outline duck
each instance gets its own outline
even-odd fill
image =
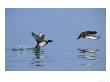
[[[46,45],[51,42],[53,42],[53,40],[46,40],[45,37],[44,33],[40,32],[38,35],[32,32],[31,31],[32,36],[33,36],[37,43],[38,44],[34,47],[37,48],[44,47]]]
[[[77,39],[83,38],[96,40],[97,39],[101,38],[100,37],[99,34],[98,36],[96,31],[83,31],[85,32],[81,32],[81,33],[78,37]]]

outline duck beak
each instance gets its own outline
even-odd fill
[[[48,42],[53,42],[53,40],[48,40]]]

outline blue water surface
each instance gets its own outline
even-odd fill
[[[5,70],[8,71],[105,71],[106,69],[106,45],[105,47],[106,37],[105,33],[106,27],[106,9],[104,8],[53,8],[47,8],[49,9],[43,8],[45,9],[39,8],[34,8],[26,9],[20,8],[22,9],[16,8],[6,8],[5,11],[5,15],[6,21],[5,19],[6,33],[6,45],[5,66]],[[51,39],[55,42],[50,43],[44,47],[40,48],[40,52],[37,56],[35,51],[32,49],[26,49],[35,47],[36,43],[36,42],[32,36],[31,37],[31,32],[38,34],[39,32],[43,32],[46,36],[44,37],[47,39]],[[85,31],[89,31],[87,30],[96,31],[97,31],[101,38],[97,40],[83,39],[76,40],[78,36],[81,32]],[[90,48],[91,49],[99,49],[95,55],[96,58],[92,60],[90,59],[86,59],[79,56],[84,55],[91,55],[88,53],[79,53],[78,48],[86,49]],[[23,48],[20,50],[11,50],[18,48]]]

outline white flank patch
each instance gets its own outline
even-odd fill
[[[91,39],[96,40],[100,38],[99,36],[84,36],[88,39]]]
[[[42,47],[46,45],[46,42],[43,42],[38,44],[40,45],[38,46]]]

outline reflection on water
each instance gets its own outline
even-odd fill
[[[40,48],[38,47],[32,48],[28,48],[18,47],[20,48],[15,48],[9,49],[15,54],[17,55],[15,56],[20,55],[25,55],[28,54],[29,50],[30,51],[33,53],[34,57],[33,59],[32,57],[32,63],[30,64],[34,64],[36,66],[44,66],[43,62],[46,62],[43,60],[46,60],[44,59],[48,57],[44,55],[44,51]],[[26,50],[26,54],[25,53]],[[13,56],[14,58],[14,55]]]
[[[98,53],[99,49],[95,49],[85,48],[87,49],[78,48],[77,50],[80,52],[79,59],[82,59],[83,62],[81,62],[80,65],[89,67],[94,66],[97,64],[93,62],[91,62],[95,60],[96,62],[97,56],[96,58],[97,54],[97,51]],[[83,60],[84,60],[85,61],[83,61]]]
[[[15,48],[9,49],[9,48],[5,50],[9,53],[8,54],[6,58],[6,68],[7,72],[9,70],[24,70],[22,69],[26,70],[23,68],[27,68],[27,70],[31,70],[29,69],[34,70],[41,70],[39,69],[38,69],[35,67],[32,66],[42,67],[46,65],[46,62],[48,62],[47,57],[46,55],[45,57],[44,51],[42,49],[38,48],[25,48],[21,47],[19,48]]]
[[[39,48],[33,48],[33,52],[36,57],[36,59],[41,59],[41,53],[42,55],[44,51],[40,51],[42,50]]]
[[[85,63],[81,63],[80,65],[85,66],[92,66],[97,65],[95,63],[91,63],[83,62]]]
[[[80,58],[87,60],[95,60],[96,58],[96,52],[100,50],[98,49],[91,49],[87,48],[89,49],[84,49],[78,48],[78,51],[83,54],[79,55]]]
[[[97,51],[99,51],[99,49],[91,49],[87,48],[89,49],[84,49],[78,48],[78,51],[80,51],[80,53],[91,53],[96,54]]]
[[[78,55],[81,57],[79,58],[90,60],[95,60],[96,59],[96,55],[91,54],[93,55],[87,54],[83,55]]]
[[[6,66],[6,70],[24,70],[22,69],[27,70],[25,69],[30,70],[50,70],[54,69],[52,70],[58,69],[56,70],[61,70],[65,68],[65,70],[68,68],[72,68],[68,70],[91,70],[95,69],[95,67],[99,65],[99,63],[98,62],[100,57],[99,56],[99,49],[91,48],[74,48],[74,51],[78,51],[76,52],[71,52],[72,54],[66,53],[64,52],[63,51],[61,56],[59,52],[58,52],[59,54],[54,54],[57,53],[57,52],[53,51],[52,52],[50,51],[45,50],[45,46],[44,48],[30,48],[18,47],[14,47],[16,48],[8,49],[7,48],[7,53],[8,53],[6,58],[6,62],[8,62]],[[76,55],[72,55],[74,54],[73,53],[77,53]],[[68,49],[69,52],[71,50],[71,47],[69,51]],[[69,61],[64,61],[67,60]],[[49,59],[48,57],[49,55]],[[51,63],[50,61],[51,59]],[[92,68],[93,66],[94,68]],[[53,54],[55,55],[52,55]],[[71,63],[72,62],[74,63]],[[80,69],[81,68],[83,69]]]
[[[34,49],[33,47],[33,51],[32,49],[34,55],[35,55],[34,59],[32,59],[32,63],[30,64],[34,64],[36,66],[44,66],[44,63],[42,63],[46,61],[44,61],[46,57],[45,55],[44,57],[44,52],[41,48],[37,47],[39,48],[36,47]]]
[[[74,69],[70,69],[73,70],[88,70],[92,69],[91,70],[95,68],[91,68],[96,66],[99,64],[95,63],[98,61],[99,57],[97,52],[100,50],[96,49],[92,49],[88,48],[89,49],[85,48],[87,49],[79,48],[75,50],[78,51],[77,55],[72,55],[74,54],[70,55],[71,54],[67,55],[60,55],[58,54],[57,56],[57,53],[55,57],[55,55],[51,56],[50,54],[48,59],[47,51],[46,51],[41,48],[24,48],[20,49],[12,48],[13,49],[9,49],[8,52],[7,50],[8,54],[6,61],[7,60],[6,62],[8,62],[6,66],[6,70],[24,70],[22,69],[27,70],[25,69],[30,70],[52,70],[52,67],[57,68],[58,66],[59,68],[58,70],[59,70],[63,69],[65,66],[65,68],[74,67]],[[73,62],[77,61],[76,64],[76,65],[71,63],[71,62],[75,63]],[[49,59],[50,61],[51,57],[53,60],[50,62],[48,62]],[[70,57],[70,62],[68,59],[69,55]],[[60,65],[61,65],[62,68],[61,69],[60,68],[59,64]],[[68,63],[64,61],[67,60],[68,60]],[[76,57],[74,56],[78,56],[78,58]],[[55,61],[54,59],[53,58],[55,58],[56,57]],[[64,59],[66,60],[62,60],[62,58]],[[75,69],[75,67],[76,67],[78,68]],[[82,69],[79,68],[82,67]],[[52,62],[52,66],[51,65]],[[69,65],[70,63],[70,67]]]

